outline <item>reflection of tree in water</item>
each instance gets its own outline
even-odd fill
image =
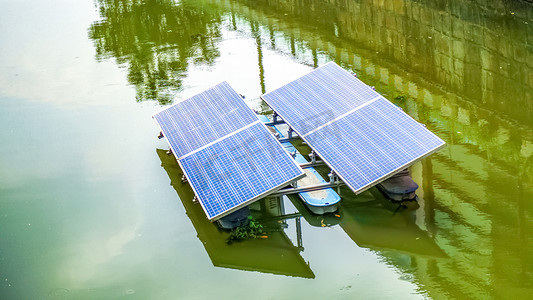
[[[189,63],[204,64],[212,64],[219,55],[216,43],[220,36],[220,16],[213,11],[208,12],[194,9],[183,4],[177,4],[171,0],[148,0],[144,1],[126,0],[96,0],[96,4],[101,20],[93,24],[89,29],[89,37],[93,40],[97,54],[97,59],[116,58],[118,63],[128,66],[128,81],[137,87],[137,101],[142,101],[147,99],[156,100],[161,104],[167,104],[172,102],[172,95],[182,88],[182,79],[185,75]]]

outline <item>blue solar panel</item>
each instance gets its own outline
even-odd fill
[[[168,139],[172,149],[176,156],[180,157],[212,142],[238,129],[257,121],[257,117],[244,102],[240,96],[225,81],[197,95],[176,104],[154,115],[154,117],[160,126],[164,135]]]
[[[304,134],[318,127],[355,109],[366,102],[380,96],[377,92],[348,72],[331,62],[314,70],[310,73],[278,89],[261,96],[268,103],[270,107],[281,115],[286,122],[299,129],[299,133]]]
[[[362,82],[336,64],[331,62],[292,82],[262,97],[285,121],[289,125],[305,140],[354,192],[359,193],[410,165],[417,160],[441,148],[445,143],[423,126]]]
[[[176,104],[162,111],[154,116],[204,210],[209,220],[216,220],[276,190],[305,176],[303,171],[283,148],[241,98],[227,83],[224,82],[193,97]]]
[[[313,148],[339,175],[348,186],[357,193],[362,191],[390,175],[405,168],[416,160],[437,150],[444,145],[443,141],[387,100],[381,98],[342,118],[334,123],[308,134],[305,139]]]
[[[302,177],[302,171],[280,145],[278,141],[267,131],[263,124],[258,123],[233,135],[213,145],[184,158],[179,161],[203,207],[209,219],[217,218],[229,210],[235,210],[263,196],[274,188],[283,186],[297,178]]]

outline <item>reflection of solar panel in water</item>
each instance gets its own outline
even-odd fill
[[[304,176],[303,172],[240,97],[227,83],[224,82],[202,93],[168,108],[154,116],[168,142],[207,216],[211,220],[216,220]]]
[[[403,169],[419,159],[430,154],[443,146],[444,142],[408,115],[353,76],[334,63],[329,63],[273,92],[265,94],[262,98],[305,140],[354,192],[358,193],[385,179],[389,176]]]

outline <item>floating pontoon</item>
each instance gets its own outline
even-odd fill
[[[338,193],[332,188],[325,188],[317,191],[300,192],[298,195],[309,210],[315,214],[333,213],[338,210],[338,205],[341,199]],[[287,137],[282,133],[278,125],[267,125],[273,134],[281,140],[281,144],[284,148],[304,170],[306,176],[298,182],[298,186],[310,186],[327,183],[319,173],[311,165],[306,167],[304,166],[309,163],[304,156],[293,146],[287,133]],[[270,123],[270,120],[264,115],[258,115],[260,120],[266,123]],[[312,156],[315,153],[311,153]]]

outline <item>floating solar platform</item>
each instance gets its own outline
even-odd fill
[[[225,81],[199,94],[167,108],[153,116],[169,144],[171,149],[209,219],[214,221],[275,191],[305,176],[303,171],[284,149],[242,99]]]
[[[357,78],[331,61],[304,76],[261,97],[337,174],[355,193],[359,193],[386,179],[424,157],[442,148],[446,143],[428,130],[425,127]]]

